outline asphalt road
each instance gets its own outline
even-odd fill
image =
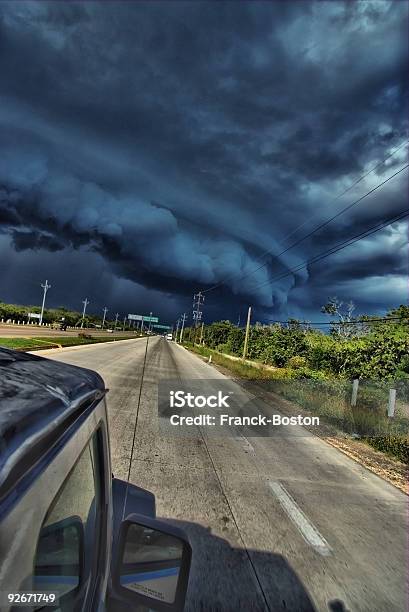
[[[76,336],[81,332],[87,333],[96,336],[100,335],[104,336],[108,335],[106,329],[104,330],[92,328],[93,329],[83,329],[79,328],[75,329],[68,329],[65,331],[44,326],[30,325],[22,325],[0,324],[0,338],[13,337],[39,337],[43,336],[50,337],[55,336],[62,337],[67,335],[70,336]],[[119,328],[114,334],[123,336],[124,335],[135,336],[135,332],[122,332]]]
[[[131,464],[131,481],[156,493],[157,515],[172,520],[189,532],[194,551],[186,608],[190,612],[207,611],[224,612],[280,610],[293,611],[316,610],[391,612],[406,610],[407,546],[407,496],[307,431],[303,436],[265,438],[257,437],[215,438],[199,427],[192,437],[164,436],[157,428],[157,382],[163,378],[219,380],[225,378],[212,367],[173,343],[160,338],[150,338],[139,409],[138,402],[146,339],[57,351],[51,356],[61,361],[95,369],[101,374],[110,390],[108,397],[112,456],[114,474],[124,479]],[[137,415],[135,450],[131,458],[132,438]]]

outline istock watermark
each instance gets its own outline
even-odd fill
[[[264,415],[246,416],[233,416],[226,414],[222,414],[215,416],[206,413],[193,416],[185,416],[177,414],[172,414],[169,419],[170,426],[208,426],[212,427],[216,426],[241,427],[249,426],[256,427],[264,427],[269,425],[276,426],[299,426],[308,425],[319,426],[320,422],[319,417],[312,417],[299,415],[288,417],[276,414],[269,418]]]
[[[320,427],[320,416],[299,415],[282,415],[274,402],[267,402],[257,397],[235,382],[228,379],[206,380],[193,379],[185,381],[164,380],[160,382],[158,393],[158,416],[161,429],[169,435],[198,435],[197,427],[203,429],[211,435],[220,436],[238,436],[242,435],[259,436],[288,435],[306,435],[307,431],[302,426]]]
[[[324,436],[341,436],[350,435],[354,437],[408,435],[409,385],[407,381],[323,380],[294,379],[286,380],[233,380],[225,378],[218,379],[162,380],[158,387],[158,418],[160,427],[166,435],[197,436],[199,432],[214,436],[263,436],[267,437],[310,436],[311,432]]]
[[[203,395],[196,395],[193,393],[182,390],[175,391],[171,390],[169,392],[169,404],[171,408],[182,408],[186,407],[195,408],[202,408],[206,406],[210,408],[223,408],[221,407],[230,408],[228,401],[232,392],[225,394],[219,390],[217,394]]]

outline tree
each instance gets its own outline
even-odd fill
[[[351,322],[357,320],[352,316],[355,309],[355,304],[351,301],[346,304],[335,296],[335,297],[330,298],[326,304],[322,306],[321,311],[331,317],[338,317],[338,322],[332,324],[331,331],[332,334],[345,338],[350,338],[354,336],[358,330],[356,329],[356,325]]]

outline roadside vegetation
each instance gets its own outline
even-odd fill
[[[213,363],[228,369],[237,378],[263,382],[262,386],[307,410],[319,415],[342,431],[359,437],[374,447],[409,464],[409,307],[403,306],[390,311],[386,317],[363,317],[353,319],[349,304],[345,316],[340,317],[340,304],[335,298],[323,307],[323,311],[335,318],[328,334],[314,329],[307,323],[294,320],[283,326],[279,324],[268,325],[254,324],[250,329],[247,358],[255,364],[242,360],[245,332],[228,321],[216,322],[204,327],[201,344],[199,330],[187,329],[185,335],[187,347],[208,358],[211,354]],[[396,389],[397,401],[394,418],[387,418],[388,395],[391,388]],[[351,410],[351,392],[353,379],[360,380],[356,407]]]
[[[70,327],[80,327],[82,320],[82,313],[61,307],[57,308],[45,308],[43,316],[43,324],[58,324],[63,320],[66,325]],[[13,321],[28,322],[30,313],[40,314],[41,308],[38,306],[27,306],[14,304],[10,304],[0,301],[0,322],[2,318],[4,322]],[[90,328],[101,326],[102,322],[102,317],[91,314],[86,314],[83,321],[83,327]],[[116,322],[107,318],[105,324],[105,328],[113,328]],[[118,322],[117,327],[124,331],[132,329],[128,324],[123,327],[123,322]]]

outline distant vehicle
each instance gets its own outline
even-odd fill
[[[113,333],[114,330],[109,328],[110,329],[105,330],[109,333]]]
[[[0,348],[0,586],[2,612],[11,612],[23,604],[26,610],[50,609],[63,611],[110,612],[153,609],[158,611],[179,612],[183,610],[191,560],[191,547],[183,531],[155,518],[155,496],[151,493],[112,476],[110,457],[105,384],[96,372],[36,356]]]
[[[167,333],[166,335],[166,339],[169,340],[173,340],[173,334],[171,333]]]

